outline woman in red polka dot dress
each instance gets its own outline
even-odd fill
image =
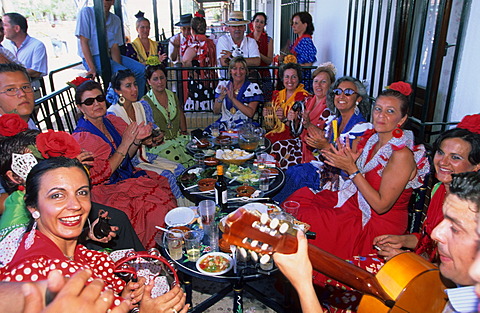
[[[131,300],[133,306],[142,299],[145,288],[145,278],[140,278],[138,283],[130,282],[126,284],[114,274],[114,263],[106,254],[88,249],[81,245],[77,244],[78,237],[81,233],[88,216],[91,207],[90,196],[90,185],[87,172],[78,160],[59,157],[42,161],[32,169],[27,179],[25,199],[25,203],[34,220],[30,231],[25,233],[19,244],[12,240],[10,247],[1,252],[14,254],[10,262],[4,267],[0,269],[0,280],[17,282],[24,281],[35,281],[47,279],[48,273],[53,270],[60,270],[64,276],[69,277],[79,270],[88,268],[93,272],[91,280],[95,278],[103,280],[107,288],[112,289],[117,296],[113,304],[118,306],[123,298]],[[172,300],[162,302],[162,297],[155,298],[156,304],[180,311],[184,306],[185,297],[178,286],[169,292],[175,293]],[[149,312],[140,307],[141,311]],[[146,305],[152,303],[146,300]]]

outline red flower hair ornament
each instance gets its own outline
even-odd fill
[[[0,117],[0,135],[5,136],[12,136],[16,135],[21,132],[28,130],[28,125],[18,114],[12,113],[8,113],[10,114],[5,114]]]
[[[78,156],[81,152],[80,146],[76,140],[69,134],[65,132],[61,131],[48,130],[46,133],[42,133],[37,136],[36,141],[36,145],[38,149],[41,153],[43,157],[47,159],[52,157],[56,157],[63,156],[69,158],[74,158]]]
[[[398,82],[392,83],[391,85],[386,88],[388,89],[395,90],[408,97],[412,92],[412,89],[410,84],[405,82],[400,81]]]
[[[67,86],[68,85],[76,89],[76,88],[84,82],[88,80],[90,80],[90,78],[87,78],[79,76],[73,80],[69,82],[67,82]]]
[[[460,128],[465,129],[477,134],[480,134],[480,114],[474,114],[472,115],[466,115],[457,126],[457,128]]]

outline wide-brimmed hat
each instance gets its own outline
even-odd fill
[[[235,26],[246,25],[250,23],[250,21],[244,19],[244,16],[242,11],[233,11],[229,14],[229,18],[225,23],[226,25],[231,26]]]
[[[175,24],[175,26],[190,26],[191,21],[192,17],[192,14],[184,14],[180,16],[180,21]]]

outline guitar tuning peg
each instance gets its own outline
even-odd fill
[[[255,263],[258,262],[259,256],[258,258],[258,254],[254,251],[250,250],[249,253],[250,251],[250,255],[252,259]]]
[[[266,251],[270,246],[266,243],[264,243],[263,245],[262,243],[261,249],[262,251]]]
[[[238,247],[238,251],[237,260],[241,262],[247,262],[248,260],[248,254],[246,249],[242,247]]]
[[[267,213],[262,213],[261,218],[260,216],[260,221],[263,225],[267,225],[267,224],[270,220],[270,219]]]
[[[275,229],[279,226],[280,222],[277,218],[273,218],[270,222],[269,226],[271,229]]]
[[[264,254],[260,259],[260,268],[263,270],[269,270],[273,269],[273,260],[271,256],[267,254]]]
[[[284,234],[289,230],[290,226],[288,223],[282,223],[279,229],[279,232],[282,234]]]
[[[252,240],[250,244],[252,247],[257,247],[258,243],[258,241],[256,240]]]

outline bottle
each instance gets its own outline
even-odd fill
[[[216,204],[220,207],[221,210],[226,210],[227,208],[227,184],[223,175],[224,174],[222,165],[218,165],[217,168],[217,180],[215,184],[215,200]]]

